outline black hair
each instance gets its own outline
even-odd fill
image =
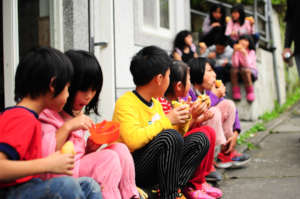
[[[206,58],[202,57],[197,57],[199,58],[195,58],[191,59],[188,63],[189,68],[190,66],[190,73],[191,83],[194,84],[202,84],[203,82],[203,78],[205,73],[206,65],[207,63],[211,65],[212,68],[214,68],[214,61],[211,59]]]
[[[185,87],[186,85],[187,75],[189,71],[189,67],[184,62],[180,61],[174,61],[171,67],[170,68],[170,81],[169,86],[165,94],[166,95],[170,94],[172,95],[176,94],[174,92],[174,84],[176,84],[178,82],[182,82],[183,86]]]
[[[229,41],[228,37],[223,34],[217,34],[215,38],[215,40],[214,44],[217,45],[227,46],[229,42],[228,39]]]
[[[142,86],[148,84],[155,76],[160,74],[165,75],[166,71],[169,69],[172,64],[171,58],[168,55],[164,50],[156,46],[147,46],[149,47],[145,47],[141,50],[132,58],[130,66],[130,71],[133,77],[133,80],[136,86]]]
[[[211,24],[215,22],[218,22],[222,25],[220,26],[225,26],[225,22],[226,16],[225,9],[222,5],[218,4],[213,4],[211,8],[210,9],[209,15],[210,23]],[[216,20],[213,16],[213,12],[217,11],[217,9],[220,9],[222,15],[220,20]]]
[[[231,10],[231,13],[235,12],[239,12],[240,16],[238,20],[238,23],[242,26],[244,24],[246,15],[244,10],[244,6],[242,4],[238,4],[234,6],[233,6]]]
[[[176,36],[173,44],[173,48],[175,51],[175,48],[180,48],[178,49],[183,50],[186,45],[185,40],[186,37],[190,35],[191,35],[193,34],[189,31],[187,30],[184,30],[180,31]]]
[[[87,91],[90,89],[97,92],[93,98],[88,105],[85,106],[85,114],[89,114],[91,110],[96,114],[99,115],[98,110],[98,106],[99,96],[102,88],[103,82],[103,76],[102,72],[101,67],[96,57],[92,54],[86,51],[80,50],[70,50],[65,53],[70,59],[73,64],[74,69],[74,73],[69,90],[69,97],[64,107],[64,111],[65,111],[71,115],[73,115],[72,111],[75,97],[78,91]]]
[[[238,41],[243,40],[243,39],[248,40],[249,44],[249,50],[255,50],[255,45],[253,39],[254,38],[250,35],[244,34],[246,35],[242,35],[240,36]]]
[[[54,88],[54,98],[62,92],[66,85],[66,84],[70,82],[73,74],[73,69],[72,64],[68,58],[61,52],[53,48],[49,47],[40,47],[31,49],[20,61],[17,68],[15,78],[15,98],[14,98],[17,103],[21,101],[25,97],[30,97],[34,99],[42,95],[46,94],[49,90],[50,83]]]

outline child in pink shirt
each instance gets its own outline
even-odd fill
[[[88,139],[87,144],[85,143],[86,130],[93,125],[92,120],[82,112],[84,108],[86,115],[92,111],[98,115],[98,101],[103,81],[101,68],[96,58],[87,52],[71,50],[65,53],[70,59],[73,65],[74,73],[70,88],[70,95],[62,112],[58,112],[48,109],[43,111],[40,115],[40,120],[42,123],[42,130],[43,134],[42,141],[42,155],[45,156],[56,151],[61,149],[62,145],[69,140],[73,142],[75,147],[75,166],[73,172],[73,177],[78,177],[85,176],[94,178],[102,186],[103,199],[140,198],[135,183],[135,170],[132,157],[128,149],[124,144],[118,143],[114,143],[103,149],[97,151],[100,145],[95,144],[92,140]]]
[[[247,20],[243,6],[240,4],[235,6],[231,9],[231,13],[232,17],[227,23],[225,34],[225,35],[230,37],[233,41],[233,43],[237,42],[240,36],[243,35],[247,34],[251,35],[254,34],[255,31],[254,26],[254,21],[252,20]]]
[[[239,76],[243,80],[247,95],[246,96],[246,97],[249,102],[253,102],[255,100],[255,96],[254,92],[253,83],[257,78],[256,57],[256,55],[254,45],[251,36],[247,35],[242,35],[244,36],[241,36],[238,42],[239,43],[234,46],[234,52],[232,58],[231,82],[232,84],[232,95],[234,100],[240,100],[241,98],[239,83]]]

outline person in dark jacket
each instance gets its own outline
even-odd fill
[[[284,49],[282,54],[283,56],[284,61],[288,62],[293,53],[292,54],[291,47],[292,42],[294,42],[294,54],[296,62],[298,73],[300,78],[300,28],[298,23],[297,22],[300,18],[300,11],[299,13],[300,7],[300,1],[298,0],[287,0],[287,9],[285,18],[286,24],[285,36]]]

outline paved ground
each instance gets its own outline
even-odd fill
[[[290,112],[286,114],[279,124],[272,128],[272,133],[267,135],[259,145],[258,148],[250,152],[252,159],[248,167],[242,169],[225,171],[224,176],[224,180],[219,184],[224,193],[223,199],[293,199],[300,198],[300,129],[300,104],[298,104]]]

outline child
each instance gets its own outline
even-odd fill
[[[204,54],[200,55],[201,57],[205,57],[216,60],[215,61],[215,65],[214,69],[216,73],[218,79],[222,80],[223,84],[230,81],[230,73],[232,66],[232,59],[233,49],[229,46],[227,41],[227,37],[223,35],[217,35],[216,38],[214,45],[210,46],[206,51]]]
[[[104,149],[96,151],[100,146],[88,139],[86,146],[85,139],[86,130],[93,125],[92,120],[87,116],[83,114],[83,109],[87,115],[92,111],[97,114],[98,101],[102,86],[103,80],[101,68],[95,56],[85,51],[79,51],[71,50],[65,53],[70,59],[73,65],[74,73],[70,88],[70,95],[64,108],[64,111],[58,112],[47,109],[41,113],[40,118],[42,123],[43,139],[43,156],[60,149],[65,142],[70,140],[74,143],[76,152],[75,159],[75,166],[73,172],[73,177],[88,176],[94,178],[98,183],[102,185],[102,190],[103,198],[108,199],[135,198],[139,198],[135,183],[135,175],[133,159],[128,149],[124,144],[116,143],[110,145]]]
[[[238,135],[240,131],[240,126],[238,117],[234,103],[231,101],[223,98],[225,95],[225,87],[223,84],[218,88],[216,88],[215,83],[216,79],[216,75],[213,69],[212,64],[210,60],[206,58],[198,58],[192,60],[189,62],[191,78],[191,82],[193,86],[189,93],[189,94],[193,101],[197,99],[197,95],[201,93],[206,93],[210,97],[212,106],[210,109],[214,114],[213,118],[203,123],[203,125],[211,126],[215,130],[216,134],[216,146],[221,145],[221,151],[218,155],[217,163],[216,166],[220,168],[230,168],[239,167],[245,165],[249,161],[249,157],[245,154],[241,154],[237,153],[234,149]]]
[[[194,133],[184,138],[175,130],[173,129],[173,125],[184,124],[189,117],[189,111],[183,107],[175,108],[166,116],[163,111],[160,103],[155,99],[163,96],[169,84],[170,67],[172,63],[169,57],[165,51],[155,46],[150,46],[142,49],[134,56],[131,62],[130,69],[136,88],[133,92],[127,92],[117,100],[113,117],[113,120],[120,122],[121,141],[125,143],[129,148],[133,155],[135,164],[137,185],[147,187],[159,184],[160,194],[160,198],[165,199],[173,199],[178,197],[178,190],[184,188],[190,178],[208,150],[209,146],[209,142],[206,136],[201,133]]]
[[[208,47],[214,44],[215,41],[217,41],[216,38],[217,35],[224,35],[226,26],[225,17],[226,16],[224,7],[222,5],[218,4],[214,4],[211,8],[209,14],[204,20],[202,27],[202,30],[203,34],[199,39],[199,41],[205,42],[205,43]]]
[[[240,100],[241,98],[239,83],[239,76],[243,80],[246,91],[246,98],[248,102],[252,102],[255,100],[255,96],[254,91],[253,82],[257,80],[257,74],[258,72],[256,68],[256,59],[255,48],[251,36],[247,35],[242,35],[244,36],[241,36],[238,42],[239,43],[235,45],[234,52],[232,58],[231,82],[232,86],[232,95],[234,100]]]
[[[20,62],[17,68],[15,80],[15,99],[18,105],[5,109],[0,118],[0,197],[9,199],[18,198],[27,198],[38,199],[47,198],[51,199],[56,198],[76,199],[79,198],[83,199],[88,198],[92,199],[101,198],[100,190],[99,186],[93,180],[88,178],[77,180],[70,177],[62,177],[44,181],[38,178],[40,174],[49,173],[72,175],[72,169],[74,166],[74,156],[70,154],[62,154],[59,152],[54,153],[44,158],[41,155],[41,125],[38,119],[38,114],[46,108],[50,108],[57,111],[62,110],[68,96],[68,88],[72,73],[72,66],[68,58],[62,53],[54,49],[44,47],[31,50]]]
[[[183,30],[176,35],[174,42],[173,50],[172,55],[173,59],[176,60],[180,61],[187,62],[191,59],[198,56],[196,52],[196,47],[193,43],[193,40],[191,32],[186,30]]]
[[[190,198],[220,198],[222,195],[222,191],[216,188],[210,186],[205,180],[205,176],[210,173],[213,162],[214,157],[215,139],[215,133],[213,129],[207,126],[197,127],[197,123],[200,123],[206,120],[211,118],[207,118],[205,113],[208,107],[206,103],[200,103],[196,101],[190,104],[191,119],[182,126],[187,126],[187,128],[183,128],[179,126],[174,127],[184,132],[179,131],[186,137],[194,133],[204,133],[207,137],[209,139],[210,145],[209,151],[201,162],[193,176],[189,181],[192,186],[188,187],[184,190],[186,195]],[[188,66],[184,63],[180,61],[175,61],[170,68],[170,83],[164,98],[158,98],[163,107],[164,112],[168,115],[172,109],[172,101],[177,101],[177,99],[187,96],[189,90],[191,85],[190,80],[190,72]],[[192,127],[195,126],[195,128],[193,128],[188,132],[189,127]],[[202,113],[205,118],[201,117]]]
[[[227,24],[226,29],[225,35],[230,37],[232,40],[232,45],[237,42],[240,36],[245,34],[254,35],[256,36],[254,37],[258,37],[258,36],[255,32],[254,22],[253,18],[246,18],[246,16],[243,5],[242,4],[238,4],[238,5],[233,6],[231,10],[232,19],[229,20]]]

